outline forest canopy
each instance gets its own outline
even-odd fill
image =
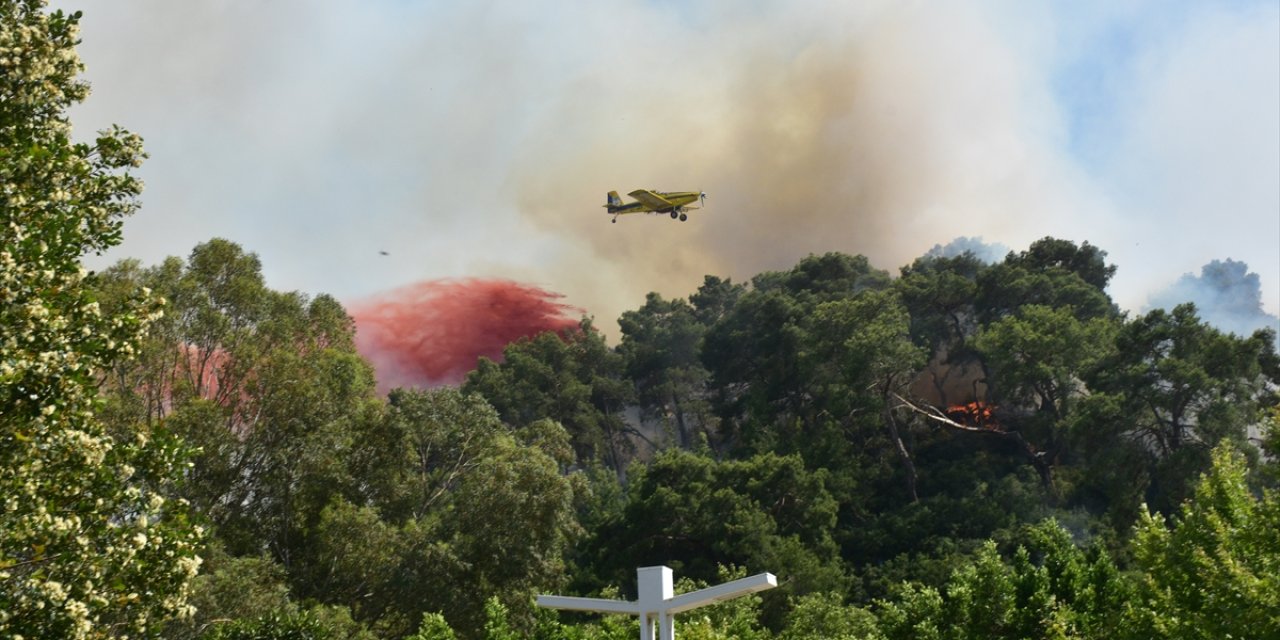
[[[715,638],[1134,637],[1217,637],[1277,626],[1274,570],[1280,559],[1274,465],[1279,361],[1273,333],[1226,334],[1200,320],[1191,304],[1130,317],[1107,297],[1105,253],[1091,245],[1047,238],[992,265],[971,256],[923,257],[892,275],[853,255],[816,255],[740,284],[713,275],[685,299],[655,294],[618,320],[622,338],[612,347],[592,322],[510,343],[500,361],[482,360],[461,386],[376,392],[372,369],[354,348],[354,324],[334,298],[270,290],[256,255],[219,238],[153,267],[126,260],[90,278],[92,294],[106,310],[121,309],[134,292],[148,290],[168,301],[132,356],[99,370],[99,417],[110,434],[163,433],[190,447],[190,465],[165,498],[189,506],[209,532],[189,594],[194,616],[169,620],[158,633],[175,638],[265,637],[286,631],[308,637],[631,637],[636,624],[537,611],[531,597],[551,592],[626,598],[638,566],[671,565],[687,589],[762,570],[778,574],[781,587],[681,622],[682,636]]]

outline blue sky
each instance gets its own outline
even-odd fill
[[[1142,83],[1144,73],[1150,73],[1153,59],[1172,55],[1179,45],[1190,48],[1199,26],[1211,33],[1216,29],[1205,21],[1235,20],[1243,24],[1256,25],[1258,32],[1277,36],[1280,25],[1275,23],[1277,3],[1258,0],[1239,0],[1208,2],[1173,0],[1163,2],[1133,1],[1114,3],[1060,1],[1052,4],[1064,45],[1048,67],[1055,96],[1063,106],[1070,136],[1070,149],[1076,158],[1090,167],[1104,169],[1103,157],[1113,150],[1109,142],[1122,134],[1118,117],[1134,96],[1134,85]],[[1269,52],[1264,48],[1250,53],[1264,56]],[[1230,37],[1223,29],[1215,37]]]
[[[351,299],[428,277],[508,276],[563,292],[607,325],[651,290],[687,296],[708,272],[742,279],[766,268],[786,268],[811,251],[861,252],[889,271],[956,236],[978,236],[1018,249],[1046,234],[1099,244],[1119,267],[1111,292],[1125,308],[1140,309],[1149,294],[1213,259],[1243,259],[1261,278],[1267,311],[1280,310],[1280,4],[1273,2],[823,2],[650,2],[630,0],[573,3],[249,0],[115,0],[84,7],[82,56],[95,93],[73,116],[82,135],[115,121],[143,135],[152,156],[141,172],[148,185],[143,210],[126,224],[126,241],[105,260],[131,256],[150,264],[219,235],[260,254],[271,286]],[[637,218],[610,225],[601,208],[605,191],[706,189],[709,208],[687,223]]]

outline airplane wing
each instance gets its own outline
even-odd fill
[[[647,207],[653,210],[658,210],[672,207],[674,204],[649,190],[639,189],[629,193],[628,195],[633,198],[642,203]]]

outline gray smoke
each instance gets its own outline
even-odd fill
[[[984,263],[991,264],[1003,261],[1010,251],[1008,247],[1000,243],[986,243],[982,237],[971,237],[961,236],[944,245],[936,244],[923,255],[927,258],[951,258],[959,256],[967,252],[973,255]]]
[[[968,5],[868,2],[814,5],[801,12],[779,3],[766,3],[749,13],[724,4],[709,7],[716,29],[705,37],[679,23],[662,27],[671,37],[654,47],[600,41],[594,60],[550,103],[514,165],[512,183],[521,215],[537,227],[557,234],[573,247],[542,278],[606,318],[637,303],[648,290],[687,296],[709,272],[742,280],[763,270],[787,268],[807,254],[837,251],[865,255],[877,266],[891,271],[921,255],[941,239],[980,234],[1021,245],[1044,235],[1093,240],[1110,230],[1108,208],[1088,199],[1066,160],[1051,144],[1060,120],[1048,88],[981,10]],[[625,193],[637,188],[708,192],[708,205],[687,223],[636,216],[610,225],[601,207],[607,189]],[[576,212],[580,202],[590,202],[596,213],[587,218]]]
[[[1266,313],[1263,308],[1260,275],[1249,271],[1247,263],[1229,258],[1223,261],[1214,260],[1203,266],[1199,276],[1187,273],[1167,288],[1150,297],[1147,309],[1161,308],[1167,310],[1187,302],[1194,303],[1201,318],[1222,331],[1247,336],[1260,329],[1269,327],[1280,332],[1280,317]]]

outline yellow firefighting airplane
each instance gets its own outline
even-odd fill
[[[613,216],[612,222],[616,223],[618,215],[637,213],[659,214],[668,212],[671,218],[686,221],[689,216],[684,212],[701,208],[686,206],[699,199],[704,206],[707,195],[703,192],[659,192],[654,190],[638,189],[627,194],[638,201],[624,204],[615,190],[608,193],[606,206],[608,214]]]

